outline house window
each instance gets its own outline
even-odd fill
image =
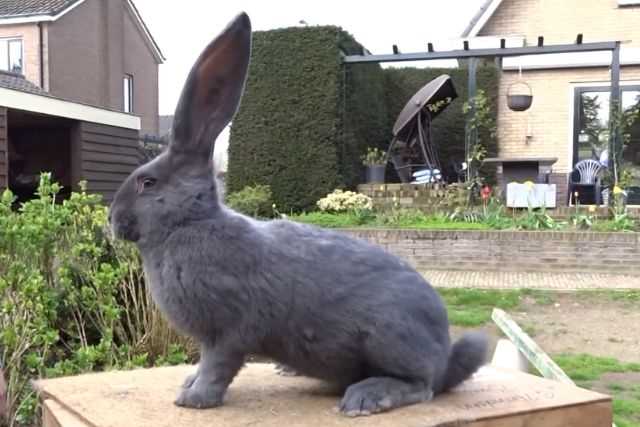
[[[575,89],[574,146],[574,164],[584,159],[593,159],[607,166],[610,155],[609,148],[610,134],[609,130],[610,102],[610,87],[581,87]],[[640,204],[640,119],[635,119],[628,127],[621,153],[620,160],[625,170],[630,173],[630,181],[628,203],[633,204]],[[640,86],[634,85],[623,85],[620,89],[620,103],[623,111],[630,112],[640,108]]]
[[[23,73],[23,49],[22,40],[18,38],[8,38],[4,39],[0,39],[0,70],[21,74]]]
[[[133,113],[133,76],[128,74],[124,76],[123,83],[123,102],[124,100],[123,108],[124,112],[129,113]]]

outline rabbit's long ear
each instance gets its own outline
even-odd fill
[[[210,43],[197,60],[188,77],[175,112],[170,153],[187,155],[190,161],[203,160],[210,163],[216,137],[230,121],[237,110],[244,87],[250,58],[251,44],[251,26],[250,19],[245,13],[241,13],[231,22],[219,36]]]

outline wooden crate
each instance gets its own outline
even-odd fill
[[[296,426],[323,427],[338,426],[431,427],[458,426],[481,427],[610,427],[612,423],[611,400],[608,396],[515,371],[486,367],[468,381],[451,392],[437,397],[434,401],[364,418],[348,418],[334,412],[339,397],[322,382],[306,378],[277,376],[271,364],[250,364],[242,371],[229,390],[224,406],[216,409],[198,410],[179,408],[172,403],[185,376],[195,369],[187,366],[103,373],[40,381],[35,384],[43,401],[43,427],[80,427],[187,426],[191,427],[208,426],[224,427],[239,426],[290,427]]]

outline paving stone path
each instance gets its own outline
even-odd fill
[[[436,287],[461,287],[503,289],[525,288],[534,289],[563,290],[606,289],[640,289],[640,276],[581,273],[547,273],[505,272],[480,272],[458,271],[429,270],[420,272]]]

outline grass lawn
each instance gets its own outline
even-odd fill
[[[569,355],[556,355],[553,360],[581,387],[595,390],[613,396],[614,421],[618,427],[636,427],[640,425],[640,363],[624,363],[612,358],[595,357],[587,354]]]
[[[492,308],[497,307],[509,312],[523,329],[532,336],[579,386],[613,396],[614,421],[618,427],[640,426],[640,354],[637,350],[636,316],[640,291],[588,291],[565,293],[530,290],[494,290],[439,288],[439,292],[446,303],[454,335],[469,329],[481,329],[488,333],[494,342],[503,335],[490,319]],[[584,353],[585,349],[599,353],[598,355]]]

